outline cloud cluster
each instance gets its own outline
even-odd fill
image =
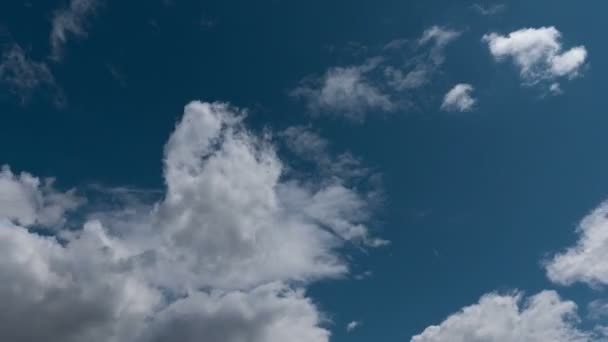
[[[578,319],[576,314],[577,308],[576,304],[570,301],[563,301],[555,291],[545,291],[524,300],[521,294],[504,295],[490,294],[483,296],[477,304],[467,307],[449,317],[439,325],[429,327],[420,334],[412,338],[410,342],[511,342],[515,341],[538,342],[584,342],[593,341],[593,336],[578,329],[576,325]]]
[[[578,46],[564,51],[561,39],[561,33],[554,27],[543,27],[539,28],[527,28],[518,30],[505,35],[494,33],[484,35],[483,40],[487,45],[492,55],[498,60],[511,59],[519,69],[522,78],[526,84],[533,84],[562,77],[572,78],[578,76],[587,58],[587,49],[583,46]]]
[[[472,110],[475,104],[476,104],[476,100],[471,95],[474,89],[470,84],[456,84],[445,96],[443,102],[440,109],[447,111],[455,111],[464,112]]]
[[[354,122],[362,122],[366,114],[372,112],[390,112],[400,107],[400,102],[397,98],[403,97],[403,92],[418,89],[428,84],[445,60],[445,47],[460,36],[460,32],[437,26],[433,26],[423,32],[422,36],[415,41],[405,61],[401,59],[395,61],[387,57],[396,50],[401,50],[409,45],[407,41],[401,40],[392,41],[385,46],[381,55],[368,58],[363,64],[344,67],[332,67],[321,77],[309,77],[300,82],[299,86],[290,92],[291,97],[303,100],[306,104],[310,112],[316,115],[325,114],[344,117]]]
[[[348,272],[348,265],[339,252],[345,244],[365,245],[370,238],[366,223],[371,216],[363,194],[346,186],[339,176],[312,182],[290,177],[285,171],[287,165],[278,157],[272,140],[248,131],[243,122],[245,113],[226,104],[193,102],[189,104],[165,147],[164,160],[165,194],[153,204],[138,202],[134,193],[119,207],[89,214],[81,229],[69,229],[61,224],[66,213],[81,203],[72,192],[62,193],[54,189],[50,181],[42,181],[28,174],[15,175],[7,168],[1,172],[0,183],[0,278],[4,279],[0,292],[3,309],[0,315],[0,339],[15,342],[38,341],[146,342],[174,340],[187,341],[234,342],[244,341],[261,342],[287,341],[328,342],[327,320],[305,293],[306,284],[317,279],[340,277]],[[35,225],[55,224],[55,235],[36,234]]]

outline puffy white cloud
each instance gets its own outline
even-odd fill
[[[82,38],[87,36],[87,32],[85,26],[89,17],[95,14],[100,5],[99,0],[71,0],[68,7],[55,12],[52,21],[52,27],[50,35],[50,41],[52,49],[52,57],[57,60],[62,59],[63,51],[65,45],[71,37]]]
[[[64,205],[73,194],[60,192],[29,174],[16,175],[5,168],[0,179],[0,230],[0,302],[4,303],[0,317],[0,340],[20,342],[42,341],[147,342],[174,340],[186,341],[269,342],[295,341],[328,342],[329,336],[325,318],[305,294],[305,286],[313,280],[342,276],[348,271],[348,265],[337,250],[346,243],[376,246],[382,244],[381,240],[371,238],[366,225],[371,216],[364,194],[349,187],[337,176],[303,180],[285,171],[288,167],[279,159],[272,141],[248,131],[243,122],[245,113],[226,104],[193,102],[186,107],[184,115],[165,146],[164,171],[166,190],[162,198],[151,204],[139,200],[136,192],[111,190],[112,196],[124,196],[115,209],[115,204],[91,208],[83,229],[76,230],[61,227],[63,212],[73,207]],[[25,226],[47,221],[56,223],[56,235],[43,237]]]
[[[290,93],[293,97],[305,100],[310,111],[314,113],[329,112],[335,115],[341,115],[353,121],[362,121],[365,113],[373,110],[384,111],[390,111],[394,108],[394,104],[388,95],[384,93],[369,80],[366,75],[377,67],[379,60],[372,60],[363,65],[346,67],[334,67],[329,69],[323,77],[305,80],[295,89]]]
[[[605,202],[582,220],[577,229],[579,236],[579,240],[576,245],[563,252],[556,255],[545,263],[548,277],[554,282],[565,285],[570,285],[577,282],[581,282],[591,285],[608,285],[608,265],[606,261],[608,257],[608,202]]]
[[[562,300],[555,291],[545,291],[524,300],[521,294],[504,295],[490,294],[483,296],[478,303],[464,308],[459,312],[452,315],[439,325],[426,328],[420,335],[415,336],[410,340],[414,342],[511,342],[515,341],[538,342],[585,342],[594,340],[592,334],[581,331],[576,327],[577,319],[577,307],[575,303]]]
[[[3,52],[2,59],[0,63],[0,83],[4,84],[14,96],[18,97],[23,105],[26,103],[36,94],[41,91],[53,101],[57,105],[62,105],[64,101],[63,94],[61,90],[57,84],[53,75],[46,63],[33,60],[27,56],[26,51],[16,44]]]
[[[66,212],[77,208],[83,201],[83,199],[75,195],[74,190],[63,193],[57,190],[53,186],[54,179],[46,179],[42,180],[27,173],[23,172],[17,175],[12,172],[8,166],[5,166],[0,169],[0,217],[4,217],[24,226],[41,225],[49,228],[53,226],[64,224],[64,216]]]
[[[528,84],[534,84],[544,80],[549,80],[564,76],[572,78],[579,75],[581,67],[585,64],[587,57],[587,50],[583,45],[564,51],[561,40],[561,33],[554,27],[542,27],[540,28],[527,28],[512,32],[505,36],[496,33],[484,34],[483,41],[487,43],[491,53],[498,60],[511,58],[519,69],[521,77]]]
[[[474,89],[470,84],[456,84],[445,96],[441,108],[442,110],[449,111],[456,111],[463,112],[472,110],[475,104],[476,104],[476,100],[471,95]]]

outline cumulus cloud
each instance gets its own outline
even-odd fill
[[[10,93],[20,99],[21,103],[25,104],[30,101],[33,96],[41,92],[45,95],[50,97],[56,105],[61,105],[64,101],[62,92],[58,85],[52,73],[46,63],[33,60],[27,56],[26,51],[16,44],[4,51],[0,65],[0,83],[4,84],[8,89]]]
[[[483,40],[488,46],[492,55],[498,60],[511,59],[519,69],[521,76],[525,83],[531,85],[544,81],[564,77],[572,78],[578,76],[587,59],[587,49],[583,46],[578,46],[564,51],[561,40],[562,34],[554,27],[542,27],[540,28],[527,28],[512,32],[507,35],[492,33],[484,35]]]
[[[64,47],[70,38],[84,38],[88,35],[86,28],[87,22],[91,16],[96,13],[100,5],[99,0],[71,0],[68,6],[55,12],[52,21],[52,27],[50,35],[50,40],[52,51],[52,58],[57,60],[62,59]]]
[[[372,110],[389,111],[393,109],[394,105],[389,96],[384,93],[369,80],[367,74],[376,68],[379,61],[373,60],[363,65],[346,67],[332,67],[322,77],[305,80],[291,92],[291,96],[305,100],[310,111],[314,113],[329,112],[335,115],[341,115],[353,121],[362,121],[365,113]]]
[[[452,315],[439,325],[426,328],[422,333],[412,338],[412,342],[509,342],[515,341],[542,342],[550,341],[557,342],[583,342],[594,341],[593,335],[578,329],[576,325],[578,320],[576,304],[570,301],[563,301],[555,291],[545,291],[524,300],[522,294],[503,295],[495,294],[489,294],[482,297],[478,303],[464,308],[459,312]]]
[[[475,104],[476,104],[476,100],[471,95],[474,89],[470,84],[458,84],[452,88],[445,96],[442,104],[441,109],[447,111],[456,111],[463,112],[472,110]]]
[[[42,341],[145,342],[172,340],[222,342],[328,341],[327,320],[305,293],[305,285],[318,279],[340,277],[348,272],[348,264],[338,251],[347,243],[372,245],[366,223],[372,217],[363,194],[338,178],[305,180],[285,172],[288,166],[279,158],[273,141],[249,131],[243,123],[245,112],[225,104],[193,102],[186,107],[184,115],[167,142],[163,158],[166,189],[162,198],[152,203],[138,200],[137,193],[130,192],[117,208],[112,205],[95,207],[96,212],[88,212],[82,228],[56,227],[56,235],[44,236],[31,229],[31,225],[61,224],[61,213],[74,208],[64,199],[73,197],[72,193],[61,193],[29,174],[16,175],[6,168],[0,180],[0,278],[4,280],[0,292],[3,309],[0,315],[0,340],[20,342]],[[125,191],[112,191],[112,196],[121,196]]]
[[[554,282],[565,285],[570,285],[577,282],[585,283],[591,285],[608,285],[608,266],[606,262],[608,255],[608,202],[605,202],[596,209],[581,221],[577,229],[579,236],[579,241],[572,247],[548,260],[546,264],[547,275]]]

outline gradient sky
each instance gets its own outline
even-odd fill
[[[518,341],[603,341],[608,321],[605,287],[608,283],[608,205],[601,204],[608,195],[608,126],[602,80],[608,77],[608,50],[603,32],[608,3],[542,0],[497,2],[439,0],[225,1],[157,0],[136,2],[109,0],[75,0],[67,1],[6,1],[0,4],[0,165],[5,165],[0,178],[0,302],[11,302],[0,316],[0,339],[16,341],[204,341],[209,342],[342,341],[491,342]],[[126,317],[99,309],[97,287],[113,277],[119,282],[137,281],[158,303]],[[88,242],[85,226],[97,221],[118,252],[112,257],[71,247]],[[197,262],[173,274],[162,259],[151,270],[133,260],[150,249]],[[291,252],[292,244],[335,259],[337,265],[303,255],[291,264],[267,249]],[[257,204],[276,192],[279,214],[258,222]],[[221,301],[238,292],[264,307],[249,307],[249,320],[232,311],[240,299]],[[262,301],[289,299],[304,307],[290,312]],[[281,231],[292,224],[313,237],[309,244]],[[224,160],[230,171],[207,174],[207,160]],[[109,260],[140,265],[123,272],[109,266],[92,270]],[[255,161],[225,151],[243,142]],[[191,315],[180,315],[175,303],[193,298]],[[252,231],[250,221],[262,227],[254,242],[238,240]],[[282,165],[273,186],[266,183],[276,161]],[[92,313],[90,322],[66,314],[82,310]],[[224,123],[219,134],[207,126],[211,117]],[[130,296],[112,287],[109,295],[129,302]],[[235,256],[235,262],[216,268],[206,265]],[[50,252],[21,252],[40,249],[41,240],[53,245]],[[153,234],[166,235],[170,245],[158,245]],[[263,286],[282,286],[266,295],[256,292]],[[247,110],[245,121],[233,123],[240,110]],[[326,266],[345,267],[348,271],[321,271]],[[205,307],[226,304],[225,313]],[[73,280],[72,288],[51,276]],[[500,302],[500,311],[481,299]],[[210,142],[203,138],[212,131],[219,135]],[[272,257],[258,264],[257,253]],[[188,186],[188,175],[201,178]],[[221,298],[199,299],[214,292]],[[184,173],[182,162],[195,169]],[[439,332],[424,329],[441,325]],[[235,156],[229,163],[220,156]]]

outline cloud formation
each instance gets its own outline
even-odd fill
[[[582,220],[577,229],[579,240],[575,246],[569,248],[564,252],[557,254],[546,263],[546,269],[549,279],[556,283],[564,285],[570,285],[579,282],[591,285],[608,285],[608,265],[606,261],[608,257],[608,202],[605,202]]]
[[[486,43],[493,57],[498,60],[511,59],[519,69],[521,77],[525,84],[532,85],[544,81],[550,81],[562,77],[573,78],[579,75],[587,59],[587,50],[583,45],[564,50],[561,40],[562,34],[554,27],[542,27],[540,28],[527,28],[518,30],[505,35],[501,35],[497,33],[491,33],[484,35],[482,40]]]
[[[60,60],[63,56],[64,47],[71,38],[84,38],[88,35],[86,28],[87,22],[91,16],[96,13],[100,5],[100,0],[71,0],[68,7],[56,11],[53,16],[50,37],[51,48],[52,50],[51,57],[56,60]]]
[[[273,142],[248,130],[243,123],[245,112],[225,104],[192,102],[166,144],[163,159],[166,188],[163,198],[149,205],[132,192],[117,208],[110,205],[88,211],[81,229],[74,229],[63,224],[67,212],[75,207],[74,193],[55,190],[51,184],[25,173],[16,176],[7,168],[2,171],[0,183],[0,278],[5,279],[0,291],[3,309],[0,315],[0,339],[17,342],[45,341],[144,342],[173,340],[188,341],[230,342],[248,341],[255,342],[327,342],[330,334],[325,327],[327,320],[305,293],[306,284],[319,279],[340,277],[348,272],[348,265],[339,252],[346,244],[366,245],[370,238],[366,223],[371,217],[364,194],[347,186],[338,176],[303,180],[285,172],[288,167],[278,156]],[[55,224],[55,235],[36,234],[35,225]],[[125,192],[113,191],[115,197]]]
[[[490,16],[495,15],[501,13],[505,11],[507,7],[505,4],[497,4],[489,5],[485,6],[481,4],[474,4],[473,6],[472,4],[472,9],[476,11],[480,14],[484,16]]]
[[[408,94],[403,92],[411,92],[429,84],[445,60],[445,50],[448,45],[460,36],[460,32],[437,26],[433,26],[423,32],[422,36],[411,44],[406,40],[401,39],[388,42],[378,55],[367,58],[364,63],[356,65],[332,67],[327,70],[324,75],[305,78],[290,94],[294,98],[304,101],[310,112],[316,115],[322,114],[343,117],[352,121],[361,123],[364,119],[367,113],[374,112],[384,113],[393,111],[404,106]],[[403,55],[404,51],[408,55],[404,60]]]
[[[474,89],[470,84],[456,84],[445,96],[443,102],[440,109],[447,111],[456,111],[463,112],[472,110],[477,101],[473,98],[471,94]]]
[[[593,335],[580,330],[576,327],[577,319],[577,307],[575,303],[562,300],[555,291],[544,291],[531,297],[524,299],[522,294],[503,295],[495,294],[489,294],[482,297],[478,303],[464,308],[459,312],[452,315],[439,325],[426,328],[422,333],[412,338],[410,342],[511,342],[515,341],[538,342],[583,342],[594,341]]]

